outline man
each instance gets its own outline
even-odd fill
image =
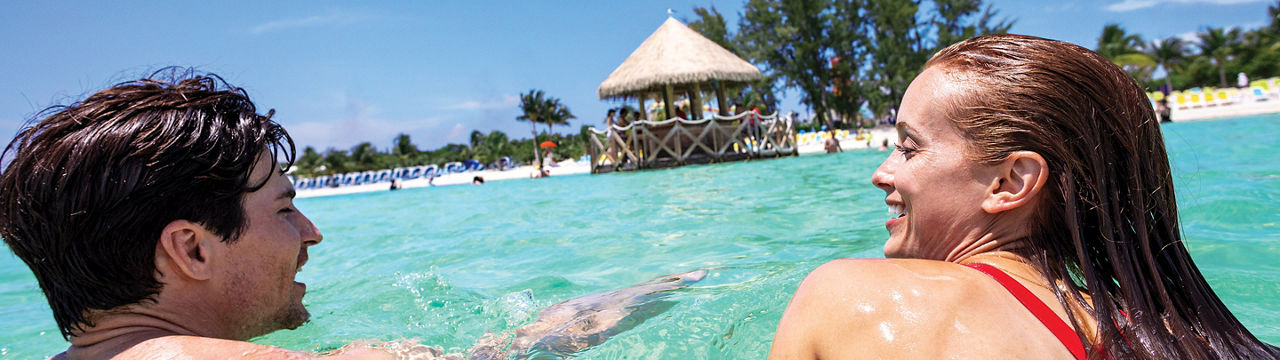
[[[57,358],[83,359],[156,357],[223,358],[253,354],[268,358],[301,356],[279,348],[244,341],[280,329],[296,329],[310,317],[302,302],[306,287],[293,278],[308,259],[307,248],[321,242],[322,234],[292,203],[295,191],[280,169],[291,164],[295,156],[292,140],[270,115],[259,115],[243,89],[230,87],[217,76],[196,76],[172,82],[147,79],[119,84],[69,106],[51,108],[40,114],[44,119],[20,132],[4,152],[13,159],[0,177],[0,236],[32,270],[49,302],[59,329],[72,346]],[[383,355],[355,349],[344,356]]]
[[[229,359],[298,359],[316,356],[246,341],[277,330],[298,328],[310,318],[302,302],[307,287],[293,278],[308,259],[308,248],[322,242],[321,232],[292,203],[296,191],[280,169],[291,167],[296,151],[287,131],[270,119],[274,111],[260,116],[244,90],[229,86],[217,76],[184,76],[170,81],[147,79],[119,84],[69,106],[48,108],[38,123],[21,131],[3,153],[13,159],[0,175],[0,237],[30,267],[50,305],[60,332],[72,345],[56,359],[148,358]],[[581,297],[543,310],[534,324],[545,331],[522,330],[509,343],[526,347],[503,350],[507,343],[486,338],[473,352],[513,351],[549,346],[571,352],[589,347],[662,311],[638,311],[665,294],[702,279],[707,271],[694,271],[625,289]],[[325,357],[349,359],[390,359],[397,355],[442,355],[440,349],[398,340],[393,347],[359,340]],[[586,328],[568,324],[597,324]]]

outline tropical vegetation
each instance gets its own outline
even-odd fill
[[[798,90],[801,102],[812,110],[818,123],[844,127],[853,124],[869,124],[874,120],[861,117],[864,112],[870,112],[875,119],[894,115],[898,100],[933,52],[963,39],[982,34],[1007,32],[1013,20],[997,19],[997,12],[980,0],[933,0],[931,6],[923,6],[923,0],[747,0],[735,33],[729,31],[722,15],[714,8],[694,7],[695,18],[685,20],[690,26],[712,40],[761,67],[766,76],[765,80],[743,87],[733,98],[734,103],[771,112],[777,109],[777,91]]]
[[[1195,33],[1193,37],[1171,37],[1145,41],[1141,35],[1127,33],[1119,24],[1109,24],[1104,27],[1095,50],[1124,68],[1151,92],[1163,85],[1171,90],[1195,87],[1235,87],[1236,74],[1243,73],[1253,79],[1265,78],[1280,75],[1280,1],[1268,7],[1270,24],[1254,29],[1206,27]],[[1155,77],[1157,68],[1162,69],[1163,76]]]
[[[434,150],[424,150],[415,145],[408,134],[399,134],[392,140],[390,148],[380,149],[370,142],[363,142],[348,149],[329,149],[322,153],[310,146],[304,148],[295,163],[294,176],[304,177],[432,164],[440,165],[455,161],[476,160],[489,165],[507,156],[517,163],[540,163],[541,152],[539,144],[550,141],[558,146],[551,148],[556,159],[575,158],[585,153],[585,142],[588,126],[583,126],[577,135],[565,135],[552,132],[554,126],[567,126],[569,119],[575,118],[570,109],[556,98],[546,96],[542,90],[535,89],[521,95],[520,108],[522,112],[515,120],[530,123],[533,137],[525,139],[512,139],[506,134],[497,130],[487,133],[472,131],[467,144],[448,144]],[[545,131],[538,132],[538,125],[546,125]]]

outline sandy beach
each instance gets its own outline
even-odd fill
[[[1266,114],[1276,113],[1280,113],[1280,99],[1273,98],[1265,101],[1251,101],[1213,106],[1193,107],[1185,108],[1181,109],[1177,108],[1173,108],[1170,115],[1171,121],[1178,122],[1206,120]]]
[[[412,188],[466,184],[471,185],[474,178],[478,176],[483,178],[487,182],[517,179],[525,179],[532,180],[532,175],[536,174],[537,170],[534,166],[525,165],[508,170],[489,170],[448,174],[437,177],[432,181],[426,178],[419,178],[402,182],[402,189]],[[382,191],[390,191],[390,182],[380,182],[378,183],[315,189],[298,190],[297,198],[316,197]],[[566,160],[560,162],[555,166],[549,168],[550,176],[560,176],[590,173],[590,168],[587,163]]]

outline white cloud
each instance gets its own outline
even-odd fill
[[[340,24],[350,24],[368,20],[370,17],[363,15],[349,13],[335,10],[331,10],[327,14],[310,16],[299,18],[289,18],[274,20],[251,27],[249,33],[257,34],[272,31],[306,27]]]
[[[519,97],[514,95],[509,95],[499,99],[495,99],[479,101],[475,100],[467,101],[444,107],[444,109],[453,110],[483,110],[516,107],[519,103]]]
[[[1220,5],[1228,5],[1255,2],[1260,2],[1263,0],[1124,0],[1120,2],[1105,6],[1104,9],[1113,12],[1125,12],[1152,7],[1162,3],[1197,4]]]
[[[1189,31],[1175,35],[1175,37],[1179,38],[1186,42],[1195,44],[1199,42],[1198,31]]]
[[[406,133],[413,134],[440,133],[447,117],[430,117],[411,119],[389,119],[378,116],[380,111],[376,106],[342,95],[346,115],[340,118],[307,122],[285,124],[286,128],[299,146],[312,145],[322,151],[327,148],[345,149],[367,140],[380,149],[387,147],[397,134]],[[420,143],[422,139],[414,139],[415,143]]]
[[[1112,12],[1124,12],[1146,8],[1153,6],[1160,2],[1156,0],[1124,0],[1124,1],[1106,6],[1105,9]]]
[[[1196,4],[1219,5],[1229,5],[1251,3],[1261,3],[1262,0],[1124,0],[1119,3],[1103,6],[1108,12],[1117,13],[1132,12],[1135,10],[1150,8],[1157,5],[1164,4]]]
[[[461,142],[469,142],[468,136],[470,133],[469,128],[459,123],[454,125],[450,130],[448,134],[445,138],[445,141],[450,143]]]

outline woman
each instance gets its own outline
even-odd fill
[[[991,35],[964,41],[937,52],[905,93],[898,123],[899,147],[873,174],[872,182],[887,193],[886,203],[895,217],[885,223],[890,235],[883,249],[888,260],[834,260],[814,270],[798,288],[778,328],[771,358],[1280,358],[1280,350],[1255,339],[1223,305],[1196,268],[1181,241],[1169,164],[1155,114],[1133,78],[1098,53],[1063,42],[1018,35]]]

